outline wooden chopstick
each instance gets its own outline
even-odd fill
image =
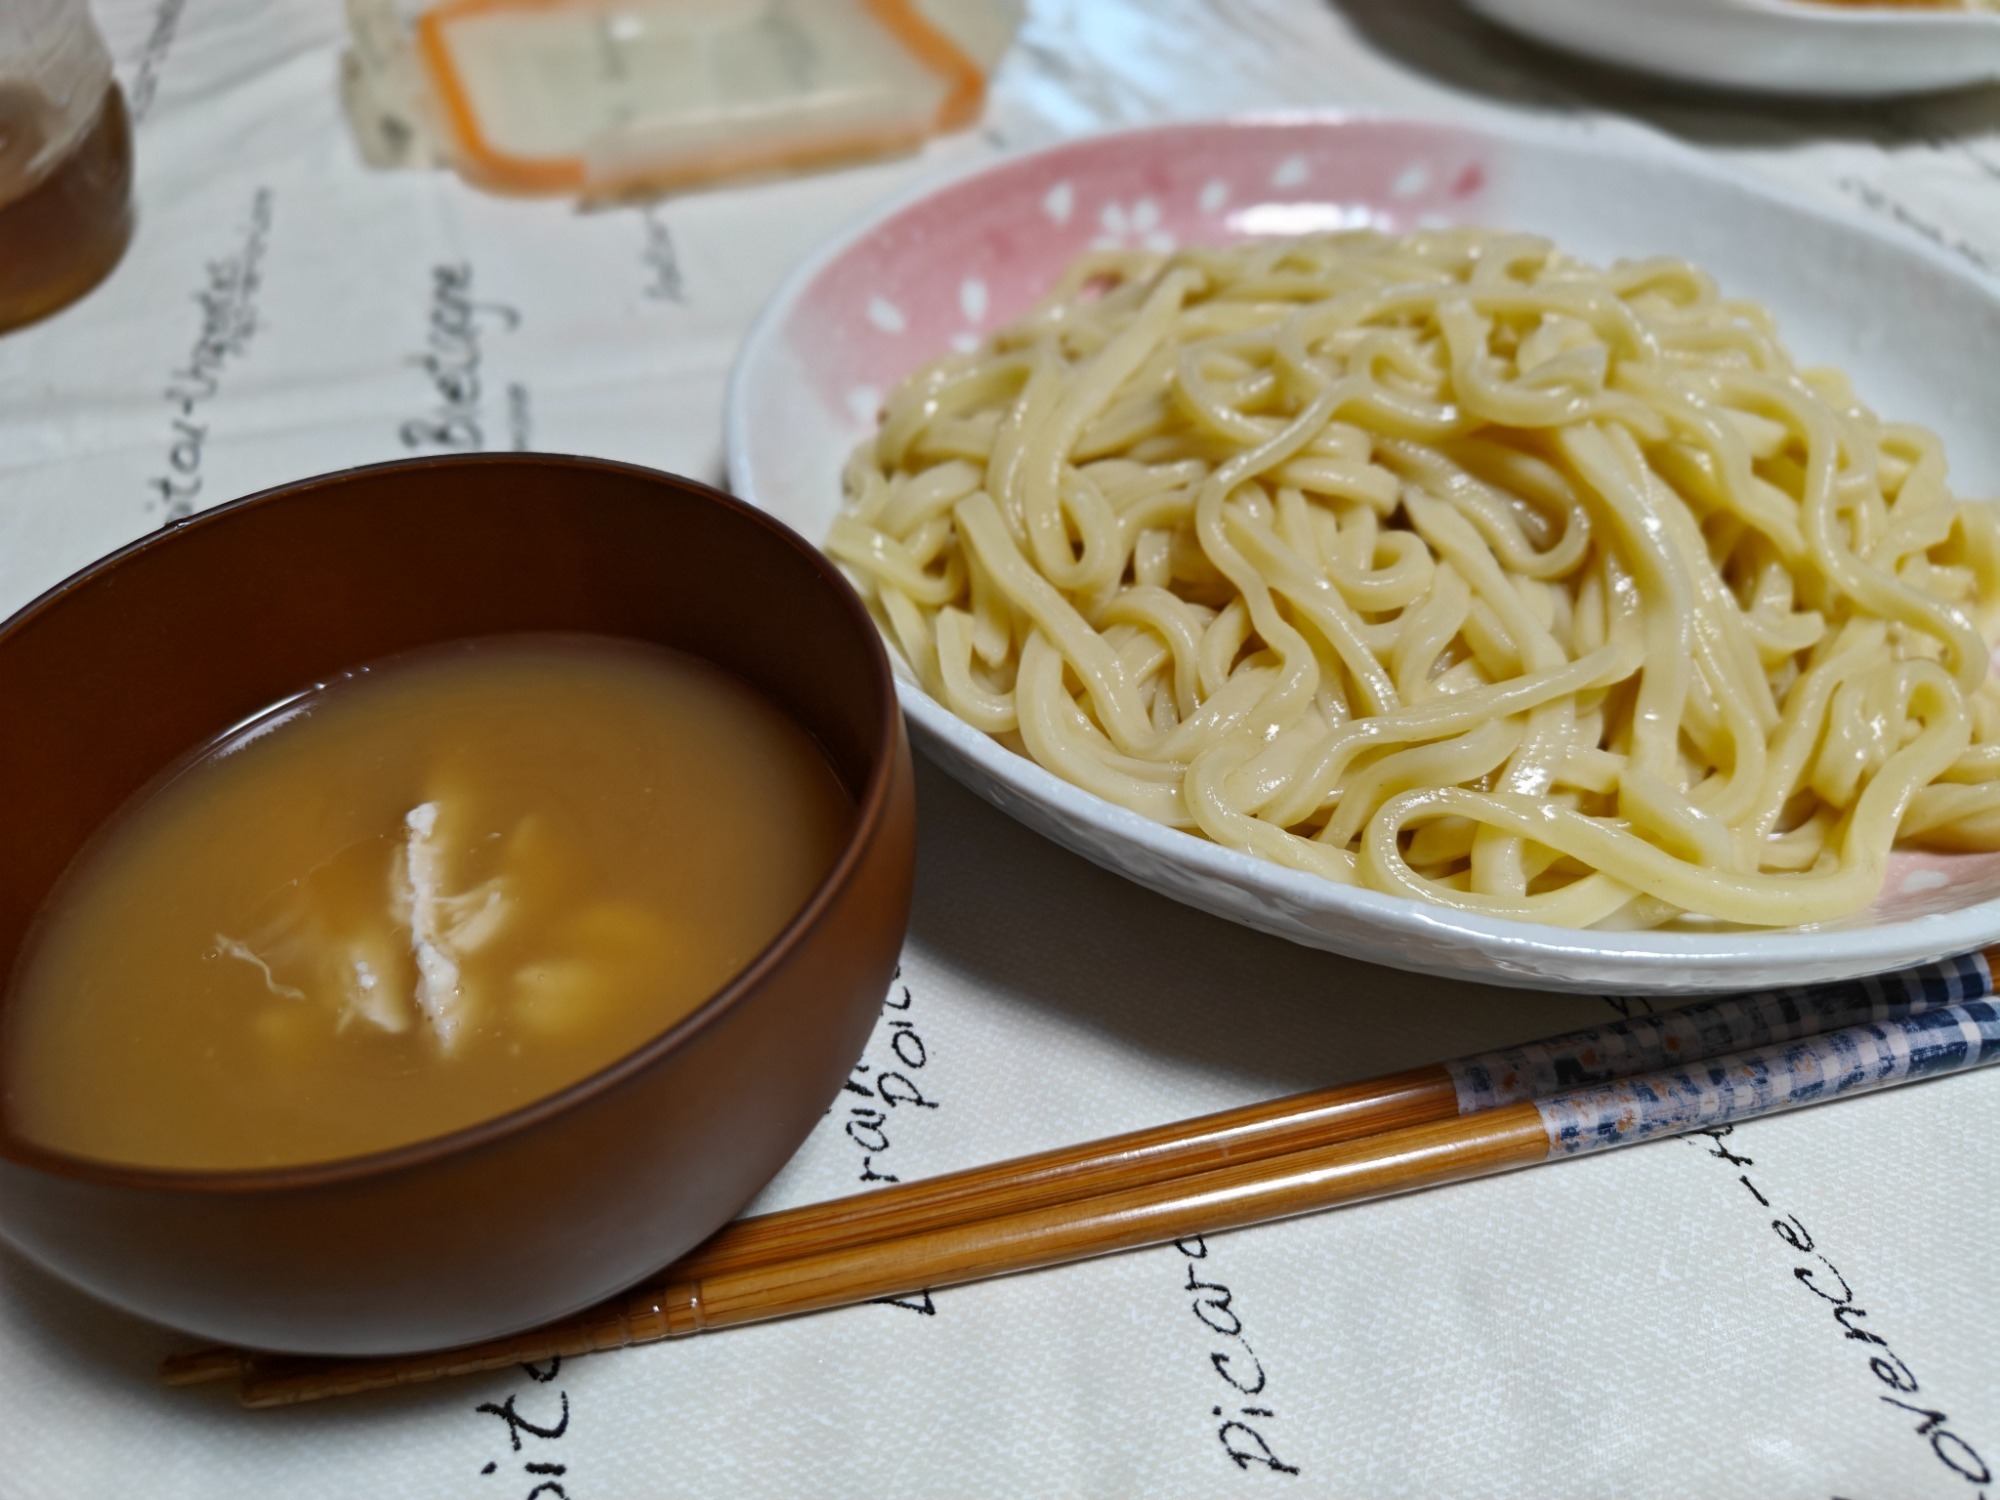
[[[662,1277],[707,1277],[918,1231],[1086,1196],[1109,1184],[1159,1180],[1240,1160],[1254,1160],[1305,1145],[1356,1138],[1399,1125],[1451,1117],[1458,1112],[1452,1080],[1441,1065],[1345,1084],[869,1192],[734,1221],[667,1268]],[[215,1346],[170,1357],[160,1367],[165,1383],[183,1385],[234,1377],[254,1354]]]
[[[681,1279],[616,1299],[586,1318],[488,1346],[507,1350],[505,1362],[539,1360],[670,1338],[1027,1270],[1254,1224],[1760,1116],[1830,1099],[2000,1062],[2000,1006],[1975,999],[1485,1111],[1019,1212],[693,1279]],[[378,1360],[274,1362],[246,1373],[240,1396],[248,1407],[286,1405],[492,1367],[481,1350]]]
[[[315,1380],[357,1389],[436,1378],[652,1338],[683,1286],[700,1285],[707,1327],[740,1295],[748,1306],[772,1295],[772,1280],[751,1274],[775,1266],[791,1284],[811,1265],[886,1241],[922,1242],[954,1265],[938,1235],[967,1224],[987,1232],[1019,1217],[1025,1222],[1009,1232],[1036,1244],[1066,1242],[1052,1222],[1031,1222],[1037,1213],[1085,1223],[1065,1206],[1102,1196],[1109,1200],[1164,1184],[1166,1203],[1193,1177],[1434,1123],[1554,1092],[1561,1086],[1619,1078],[1726,1049],[1813,1035],[1841,1022],[1908,1015],[1992,991],[1988,954],[1977,954],[1870,981],[1714,1001],[1351,1085],[1340,1086],[733,1224],[643,1287],[557,1326],[438,1354],[355,1361],[304,1360],[209,1349],[165,1361],[161,1376],[175,1385],[242,1375],[246,1402],[283,1401]],[[1488,1171],[1476,1150],[1472,1167],[1433,1180]],[[1100,1216],[1089,1216],[1091,1236],[1109,1233]],[[1258,1210],[1248,1222],[1284,1213]]]
[[[1070,1202],[1110,1187],[1169,1180],[1239,1161],[1256,1161],[1297,1148],[1364,1137],[1389,1128],[1455,1117],[1459,1108],[1451,1077],[1442,1065],[1346,1084],[852,1196],[734,1221],[666,1269],[648,1288],[688,1279],[704,1280],[917,1232]],[[170,1386],[237,1378],[256,1365],[308,1363],[214,1346],[167,1358],[160,1376]],[[448,1352],[454,1374],[503,1367],[518,1362],[511,1337]],[[591,1324],[601,1315],[595,1308],[576,1321]]]
[[[1526,1165],[1546,1154],[1547,1141],[1532,1103],[1461,1120],[1433,1122],[985,1220],[976,1220],[825,1253],[749,1266],[694,1280],[680,1278],[617,1298],[575,1321],[463,1351],[373,1360],[255,1362],[244,1372],[240,1395],[246,1407],[285,1405],[665,1339],[1063,1263]]]
[[[662,1278],[696,1279],[1067,1201],[1437,1120],[1658,1069],[1664,1065],[1815,1034],[1865,1018],[1888,1018],[1993,993],[1997,947],[1864,981],[1712,1000],[1661,1014],[1638,1016],[1516,1047],[1303,1093],[787,1211],[736,1221],[662,1273]]]

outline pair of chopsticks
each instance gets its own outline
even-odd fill
[[[644,1285],[572,1318],[515,1336],[444,1352],[370,1359],[311,1359],[211,1348],[167,1359],[160,1374],[171,1385],[234,1377],[246,1407],[279,1406],[582,1354],[937,1288],[1255,1224],[1721,1124],[2000,1061],[2000,1008],[1991,999],[1999,948],[1852,983],[1721,999],[1357,1083],[1303,1094],[731,1224]]]

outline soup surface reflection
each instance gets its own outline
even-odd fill
[[[509,636],[457,643],[365,666],[226,735],[120,810],[62,878],[26,947],[5,1012],[6,1108],[16,1131],[52,1149],[129,1164],[214,1170],[325,1161],[418,1141],[487,1119],[585,1078],[673,1024],[745,967],[796,913],[835,860],[855,811],[829,764],[805,732],[738,678],[677,652],[587,637]]]

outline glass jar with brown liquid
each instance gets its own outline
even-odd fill
[[[83,0],[0,0],[0,332],[37,320],[84,295],[110,272],[122,255],[131,233],[132,135],[123,97],[112,76],[110,58]]]

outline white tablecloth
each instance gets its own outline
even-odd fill
[[[1029,1494],[1979,1496],[2000,1464],[1999,1075],[1943,1081],[1701,1137],[883,1306],[323,1407],[246,1414],[221,1390],[163,1391],[152,1366],[183,1340],[100,1307],[0,1250],[0,1496],[546,1497]],[[741,331],[790,261],[871,200],[947,163],[1109,125],[1293,104],[1408,109],[1476,119],[1541,112],[1599,130],[1657,129],[1941,242],[1983,270],[2000,263],[2000,90],[1890,107],[1793,108],[1711,100],[1565,63],[1484,28],[1447,0],[1047,0],[1003,64],[984,125],[911,159],[601,213],[483,198],[444,175],[370,173],[358,164],[334,102],[341,21],[333,0],[103,0],[101,16],[138,112],[140,234],[113,280],[74,310],[0,342],[0,612],[173,514],[316,471],[472,443],[604,454],[719,480],[722,385]],[[927,770],[917,908],[892,1013],[862,1061],[912,1078],[925,1105],[844,1100],[762,1201],[771,1207],[856,1190],[865,1164],[905,1179],[1608,1018],[1607,1003],[1420,980],[1289,946],[1174,906],[1052,848]],[[426,364],[441,281],[477,304],[448,351],[478,394],[449,401]]]

